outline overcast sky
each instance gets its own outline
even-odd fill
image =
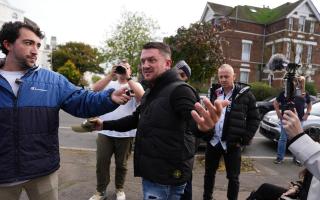
[[[159,22],[160,27],[159,36],[167,36],[175,34],[177,29],[182,26],[188,27],[190,23],[193,23],[200,20],[207,1],[213,2],[230,6],[243,5],[250,5],[260,7],[264,5],[273,8],[287,2],[294,2],[297,0],[270,0],[268,1],[256,0],[188,0],[190,1],[183,0],[107,0],[8,0],[11,5],[17,8],[25,11],[25,16],[38,23],[41,29],[46,33],[47,37],[56,36],[59,44],[71,41],[83,42],[92,45],[101,46],[106,37],[106,33],[120,20],[120,14],[123,10],[143,12],[149,17]],[[312,0],[314,5],[320,10],[320,0]]]

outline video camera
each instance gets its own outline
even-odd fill
[[[121,65],[117,65],[115,68],[115,73],[116,73],[121,75],[126,74],[126,68],[125,67]]]
[[[290,63],[283,54],[274,54],[270,59],[267,65],[268,68],[273,71],[281,71],[284,69],[286,72],[283,78],[284,82],[284,95],[286,100],[286,104],[282,110],[282,111],[287,110],[294,110],[294,100],[296,91],[295,82],[297,82],[296,71],[300,66],[299,64],[294,63]]]

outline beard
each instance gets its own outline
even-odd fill
[[[35,66],[35,62],[30,62],[28,61],[28,57],[26,58],[21,58],[17,59],[18,63],[18,64],[22,70],[27,70],[34,67]]]

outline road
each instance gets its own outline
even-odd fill
[[[96,149],[96,145],[95,141],[97,134],[96,132],[86,133],[77,133],[71,130],[71,126],[76,125],[80,125],[84,119],[74,117],[60,110],[60,129],[59,127],[60,146],[63,148],[87,149],[92,150],[92,151]],[[246,147],[243,153],[243,156],[249,156],[255,158],[267,158],[274,159],[276,155],[276,143],[272,142],[264,137],[257,131],[257,132],[253,140],[251,145]],[[200,154],[203,153],[203,147],[199,152]],[[291,154],[287,153],[287,158],[289,158]]]

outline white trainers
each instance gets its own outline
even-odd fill
[[[102,192],[95,192],[97,193],[93,195],[89,200],[105,200],[106,199],[106,195],[105,192],[101,193]]]
[[[124,191],[120,190],[119,189],[116,193],[116,200],[126,200],[126,197]]]

